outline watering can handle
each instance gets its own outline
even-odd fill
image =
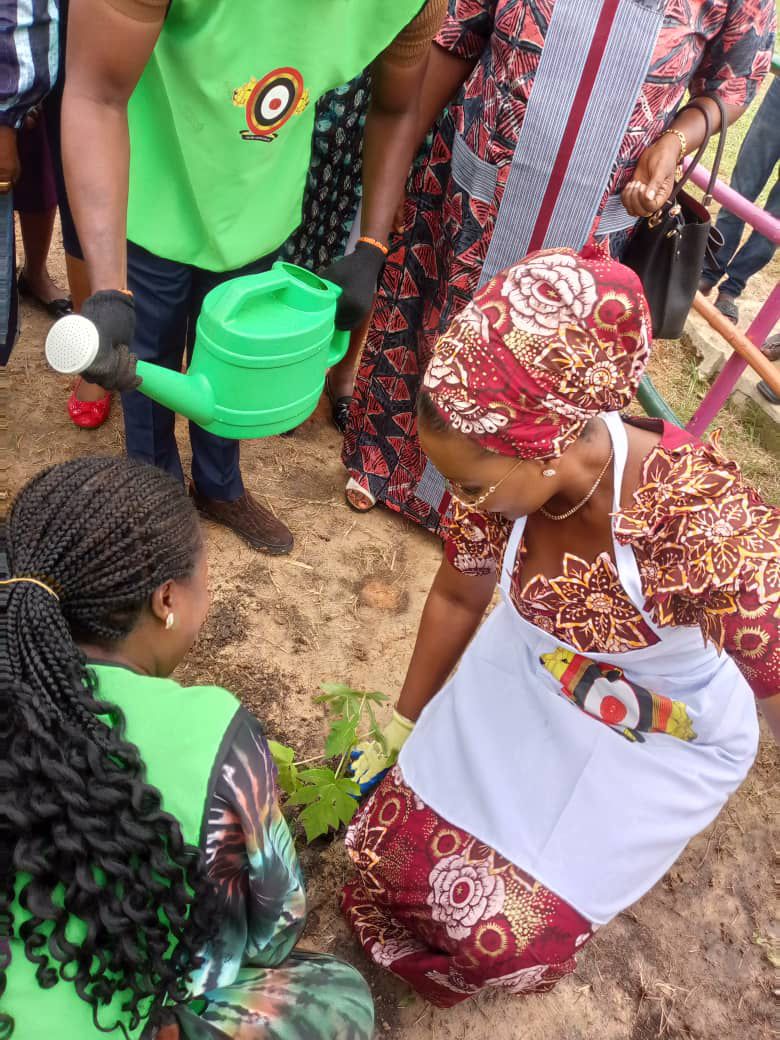
[[[231,280],[220,288],[223,311],[225,321],[230,322],[239,310],[246,299],[260,295],[268,295],[290,284],[290,276],[283,267],[277,268],[275,264],[270,270],[264,273],[262,281],[255,277],[240,277]]]
[[[331,367],[341,361],[346,354],[349,347],[351,332],[350,330],[345,330],[335,329],[329,349],[327,360],[327,367]]]

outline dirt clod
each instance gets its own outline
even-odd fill
[[[360,604],[378,610],[399,613],[405,609],[408,603],[408,593],[397,584],[388,582],[378,578],[370,578],[362,584],[358,593],[358,600]]]

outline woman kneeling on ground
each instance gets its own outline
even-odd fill
[[[780,511],[767,506],[718,449],[660,421],[620,417],[636,392],[649,352],[650,324],[639,282],[631,270],[598,255],[538,252],[490,282],[449,326],[429,365],[418,410],[422,448],[448,480],[453,509],[445,555],[423,613],[417,643],[385,745],[365,745],[355,773],[365,783],[400,752],[398,763],[353,822],[346,842],[359,878],[345,889],[344,908],[366,951],[438,1006],[450,1006],[489,986],[517,993],[546,990],[575,967],[575,956],[594,932],[653,886],[746,777],[758,745],[755,693],[777,735],[780,718]],[[502,601],[474,635],[494,592],[498,575]]]
[[[84,458],[48,469],[29,483],[15,501],[0,549],[0,772],[0,1037],[87,1040],[113,1030],[118,1036],[191,1040],[368,1040],[373,1030],[373,1000],[356,970],[329,957],[293,952],[305,922],[305,893],[290,834],[278,808],[272,760],[260,725],[230,693],[217,687],[184,688],[168,677],[191,647],[208,611],[206,554],[196,512],[179,484],[158,469],[125,458]]]

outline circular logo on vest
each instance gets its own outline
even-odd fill
[[[540,661],[549,672],[560,681],[562,694],[587,714],[605,723],[630,741],[644,743],[643,733],[662,733],[687,741],[694,740],[696,735],[685,703],[650,691],[638,684],[626,679],[622,668],[613,664],[595,661],[562,647],[557,647],[555,651],[541,655]]]
[[[253,78],[245,85],[233,91],[232,99],[235,106],[244,108],[248,130],[241,131],[242,138],[248,140],[273,141],[279,130],[292,116],[303,112],[310,99],[299,71],[291,67],[284,67],[269,72],[258,81]]]

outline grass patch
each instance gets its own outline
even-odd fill
[[[721,429],[723,451],[739,463],[746,478],[760,489],[767,501],[780,505],[780,471],[776,454],[763,446],[764,423],[772,423],[762,410],[754,406],[741,407],[731,400],[718,414],[711,429]],[[657,389],[683,422],[688,422],[707,392],[708,384],[698,375],[696,354],[692,348],[679,341],[655,340],[649,366],[649,373]]]

